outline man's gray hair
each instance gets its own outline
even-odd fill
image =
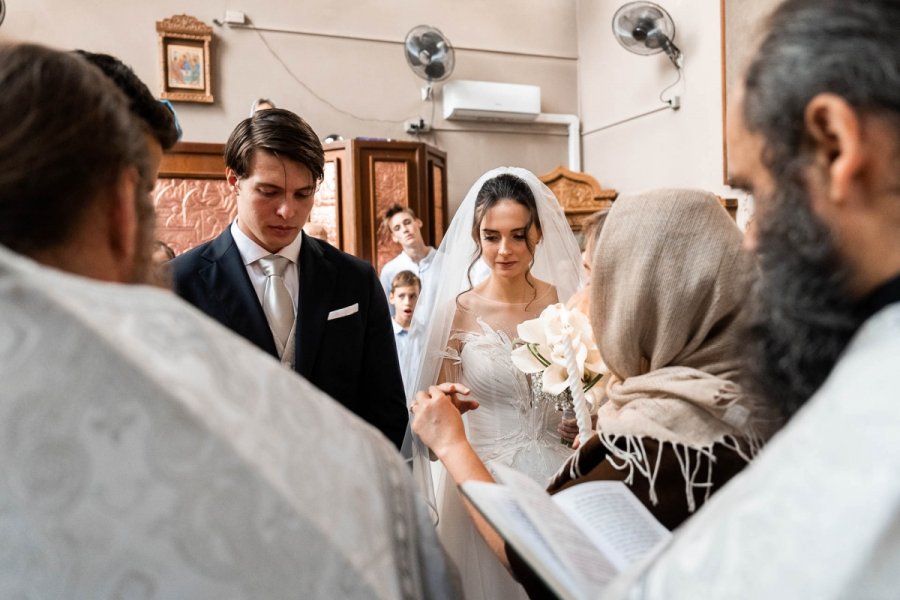
[[[822,93],[837,94],[862,113],[876,114],[891,118],[900,135],[900,3],[896,0],[786,0],[769,17],[762,41],[745,75],[744,119],[749,130],[761,132],[767,142],[763,161],[776,178],[792,157],[802,156],[805,146],[804,112],[811,99]]]

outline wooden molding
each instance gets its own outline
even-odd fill
[[[220,179],[225,179],[224,144],[188,142],[179,142],[174,147],[164,154],[161,162],[159,177],[164,178]]]
[[[212,34],[212,27],[206,24],[194,17],[186,14],[180,14],[156,22],[156,28],[157,32],[168,33],[178,33],[201,36]]]
[[[594,177],[586,173],[572,171],[564,166],[560,166],[550,172],[538,178],[551,189],[562,206],[570,226],[576,232],[581,229],[581,221],[589,215],[599,210],[608,209],[619,194],[615,189],[604,189]]]

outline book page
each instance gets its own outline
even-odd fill
[[[495,465],[494,469],[497,476],[505,485],[509,486],[522,509],[529,517],[559,558],[573,571],[573,575],[579,580],[582,589],[586,591],[590,590],[594,595],[618,574],[619,570],[611,560],[585,534],[585,530],[559,509],[550,495],[538,484],[525,475],[502,465]]]
[[[561,597],[575,599],[580,597],[579,584],[517,502],[515,494],[510,488],[492,483],[474,481],[465,483],[460,486],[461,491],[476,507],[491,525],[520,555],[532,568],[538,576]]]
[[[583,531],[620,571],[649,553],[656,545],[670,537],[671,533],[663,527],[623,483],[610,481],[592,481],[573,486],[553,495],[553,500],[568,516],[581,526]]]

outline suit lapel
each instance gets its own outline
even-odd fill
[[[203,257],[210,262],[198,271],[198,275],[207,287],[209,295],[218,301],[218,312],[221,322],[259,347],[277,358],[277,352],[273,338],[264,313],[248,275],[241,256],[230,232],[229,227],[204,250]]]
[[[318,241],[302,233],[303,237],[299,261],[300,265],[300,284],[295,365],[298,372],[306,378],[310,378],[326,322],[336,281],[336,268],[325,256]]]

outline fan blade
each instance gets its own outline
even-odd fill
[[[436,51],[440,46],[443,41],[443,38],[432,32],[427,32],[422,34],[420,40],[420,47],[428,50],[432,52]]]
[[[419,66],[423,64],[420,58],[420,50],[415,38],[411,38],[405,43],[406,56],[409,63],[413,66]]]

